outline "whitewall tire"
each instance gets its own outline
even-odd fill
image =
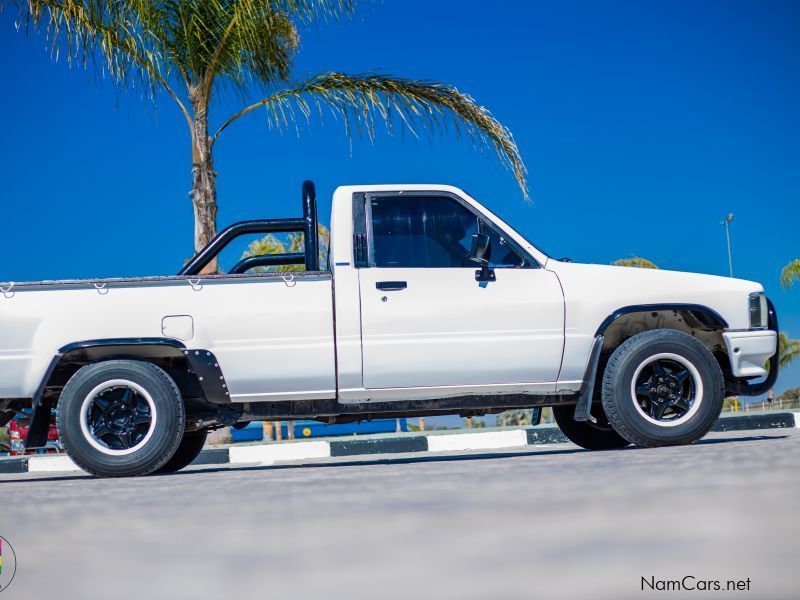
[[[704,344],[692,336],[677,330],[661,329],[640,333],[623,342],[612,354],[603,373],[602,392],[602,403],[610,424],[622,437],[639,446],[656,446],[686,444],[697,441],[707,433],[720,414],[724,398],[724,380],[717,360]]]
[[[61,441],[66,451],[76,464],[93,475],[108,477],[144,475],[158,470],[172,457],[181,441],[185,424],[185,410],[181,395],[175,383],[165,371],[151,363],[133,360],[109,360],[84,366],[76,372],[64,388],[57,407],[57,425]]]

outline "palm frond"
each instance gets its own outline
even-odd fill
[[[328,109],[343,119],[346,131],[350,137],[363,131],[373,140],[377,124],[383,124],[390,135],[397,124],[416,135],[415,124],[424,125],[441,132],[448,123],[452,123],[458,133],[464,130],[475,145],[492,147],[506,166],[512,171],[525,197],[528,198],[527,171],[511,132],[494,118],[486,108],[477,104],[469,95],[460,92],[452,86],[436,82],[418,81],[386,75],[372,74],[350,75],[334,72],[326,72],[289,86],[240,111],[225,122],[212,138],[212,142],[237,119],[259,108],[265,109],[269,126],[281,130],[296,122],[299,116],[308,120],[315,111],[321,115]]]
[[[26,26],[44,34],[55,58],[65,57],[69,64],[79,63],[85,67],[98,60],[103,71],[114,79],[125,80],[137,71],[146,80],[154,73],[160,73],[162,68],[159,56],[154,50],[159,40],[143,29],[134,5],[149,3],[143,2],[116,2],[57,0],[27,0],[18,2],[21,20]]]
[[[352,16],[358,5],[366,3],[358,0],[273,0],[277,8],[281,11],[296,18],[304,24],[309,24],[317,20],[321,20],[325,22]]]
[[[102,75],[129,87],[141,87],[150,98],[154,98],[158,89],[164,88],[178,104],[190,125],[191,119],[184,105],[168,83],[171,64],[165,59],[165,42],[162,28],[162,6],[154,0],[135,0],[112,2],[97,0],[17,0],[21,23],[28,29],[43,33],[54,58],[65,57],[69,65],[78,64],[85,68],[97,66]]]
[[[780,279],[783,286],[790,289],[794,282],[800,280],[800,259],[795,259],[782,268]]]
[[[652,269],[658,269],[659,267],[647,259],[633,256],[633,257],[618,259],[610,263],[615,266],[621,266],[641,268]]]
[[[790,339],[783,331],[779,335],[778,352],[779,350],[779,364],[782,368],[787,366],[800,356],[800,340],[794,339]]]
[[[276,9],[275,0],[241,0],[237,2],[208,0],[203,4],[207,15],[201,20],[205,30],[198,34],[193,66],[197,81],[202,78],[205,93],[210,93],[215,76],[227,76],[236,86],[245,87],[253,79],[265,84],[288,79],[293,58],[298,48],[299,38],[294,24],[286,12]]]

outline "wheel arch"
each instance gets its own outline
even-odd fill
[[[216,357],[209,350],[189,349],[180,341],[169,338],[110,338],[74,342],[61,347],[53,357],[33,397],[31,424],[26,441],[26,447],[39,447],[45,443],[50,421],[50,412],[57,404],[64,386],[79,369],[86,365],[113,359],[146,361],[162,368],[175,382],[183,398],[195,398],[207,403],[230,403],[227,385]]]
[[[56,399],[62,388],[79,369],[88,364],[111,359],[137,359],[155,363],[169,372],[179,365],[186,371],[185,345],[179,341],[167,338],[111,338],[75,342],[62,346],[54,356],[33,398],[34,409],[45,401]],[[185,391],[178,385],[182,393]]]
[[[716,359],[726,379],[731,377],[730,362],[722,335],[723,331],[728,328],[728,322],[715,310],[705,305],[676,303],[631,305],[619,308],[605,318],[597,329],[596,336],[604,335],[603,354],[605,358],[627,339],[641,332],[659,329],[674,329],[693,336],[706,346]]]

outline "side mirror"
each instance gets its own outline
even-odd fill
[[[491,257],[491,240],[487,234],[477,233],[472,236],[471,248],[469,258],[481,266],[481,269],[475,272],[476,281],[483,282],[496,281],[494,270],[487,268]]]
[[[491,258],[491,241],[488,235],[479,233],[477,233],[472,236],[471,248],[469,256],[470,259],[480,265],[488,264],[488,263]]]

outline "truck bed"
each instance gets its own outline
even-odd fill
[[[79,340],[118,338],[166,337],[180,340],[187,348],[202,348],[213,352],[222,365],[233,402],[326,398],[335,398],[335,350],[333,326],[332,274],[324,271],[99,279],[44,281],[0,284],[0,398],[32,398],[54,354],[38,349],[57,349]],[[271,389],[263,389],[267,380]]]

